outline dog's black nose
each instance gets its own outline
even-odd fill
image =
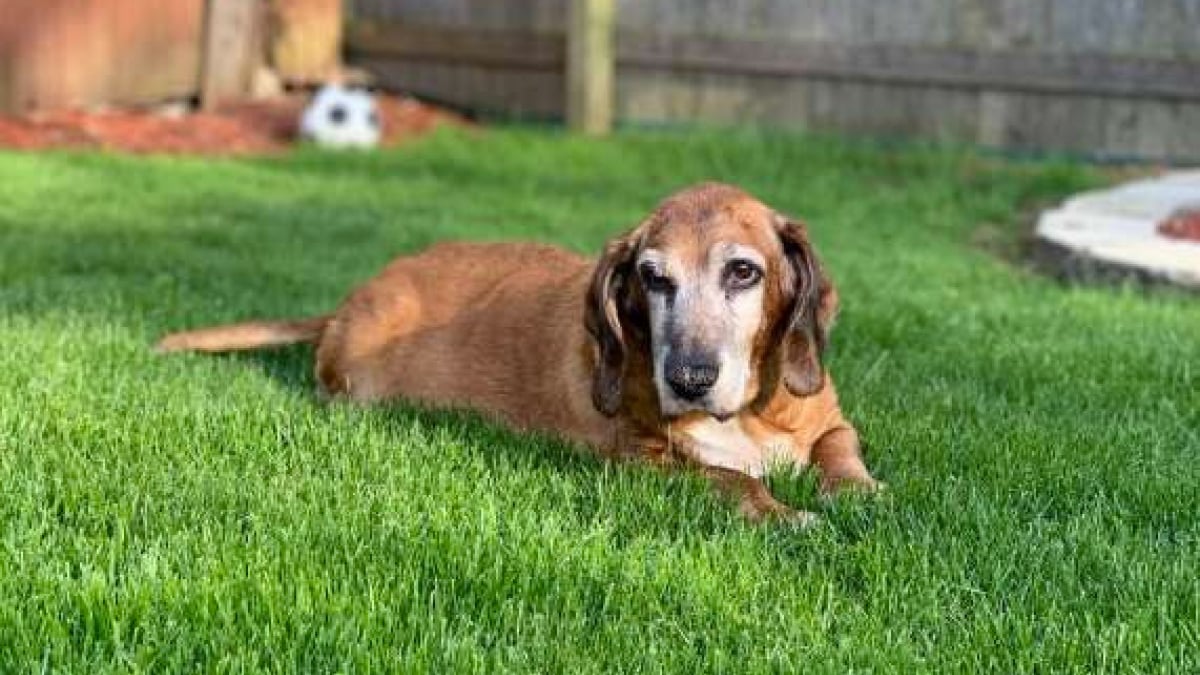
[[[681,398],[690,401],[697,399],[705,395],[713,386],[718,378],[719,368],[715,363],[689,360],[677,360],[668,358],[665,375],[668,383],[673,391]]]

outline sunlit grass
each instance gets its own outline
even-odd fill
[[[0,156],[0,670],[130,671],[149,670],[672,672],[1197,671],[1200,659],[1200,306],[1194,298],[1129,290],[1067,288],[1012,266],[970,243],[981,223],[1004,224],[1015,242],[1017,208],[1099,183],[1094,171],[1063,163],[1009,163],[966,151],[881,147],[797,135],[628,133],[606,143],[520,129],[441,136],[388,153],[332,155],[308,151],[277,160],[145,160],[97,154]],[[746,526],[694,476],[607,465],[554,440],[514,435],[466,416],[403,408],[364,410],[320,404],[311,394],[310,356],[301,348],[244,357],[154,357],[147,347],[164,330],[249,317],[306,315],[326,310],[391,257],[443,238],[546,240],[592,252],[675,188],[708,177],[737,183],[809,224],[843,299],[830,362],[845,408],[864,433],[870,466],[892,488],[886,500],[819,503],[807,478],[776,477],[772,486],[785,500],[826,514],[826,525],[811,533]]]

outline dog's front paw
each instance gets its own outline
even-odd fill
[[[819,487],[821,495],[827,498],[843,493],[848,493],[877,496],[881,496],[887,489],[887,484],[865,474],[839,475],[834,474],[822,476]]]
[[[739,506],[739,513],[752,523],[776,522],[783,523],[797,529],[807,529],[818,524],[821,520],[820,516],[813,512],[794,509],[774,499],[769,502],[758,500],[745,499]]]

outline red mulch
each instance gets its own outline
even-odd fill
[[[30,150],[52,148],[101,148],[133,153],[228,155],[270,154],[283,151],[294,144],[300,113],[308,99],[294,96],[271,100],[230,105],[212,112],[189,112],[173,115],[151,110],[118,110],[98,112],[67,111],[38,113],[25,116],[0,116],[0,147]],[[470,122],[455,113],[405,97],[379,95],[377,99],[383,128],[383,146],[391,146],[427,133],[439,125],[471,126]]]
[[[1160,223],[1157,228],[1158,233],[1169,238],[1200,243],[1200,208],[1194,209],[1185,209],[1178,211]]]

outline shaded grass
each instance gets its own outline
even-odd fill
[[[1200,309],[1192,299],[1165,293],[1067,288],[1012,267],[970,244],[978,223],[1012,223],[1019,206],[1097,184],[1101,177],[1084,167],[1053,162],[1009,163],[958,150],[879,146],[789,135],[628,133],[606,143],[513,128],[474,138],[444,134],[394,153],[334,156],[311,151],[271,160],[136,159],[95,154],[0,155],[0,663],[2,670],[335,670],[608,672],[617,671],[1196,671],[1200,642],[1200,469]],[[146,347],[163,330],[252,316],[296,316],[323,311],[394,255],[445,238],[550,240],[586,252],[635,222],[668,191],[707,177],[735,182],[809,223],[844,298],[831,361],[845,408],[864,432],[871,466],[892,488],[883,502],[818,504],[809,478],[774,477],[773,489],[793,503],[825,512],[827,525],[808,534],[745,526],[694,477],[604,464],[553,440],[514,435],[465,415],[393,407],[366,411],[315,402],[305,348],[243,358],[154,358]]]

